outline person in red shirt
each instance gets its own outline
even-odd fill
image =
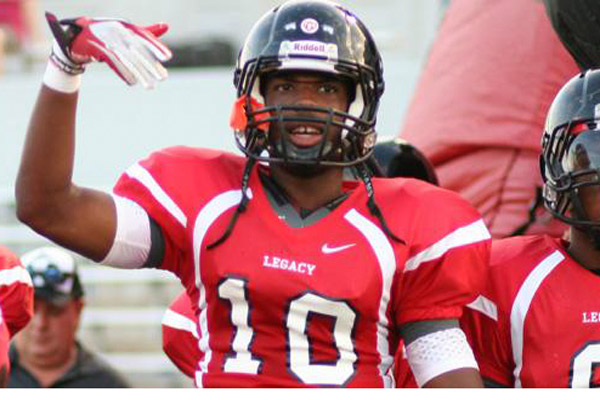
[[[0,76],[4,69],[4,61],[6,50],[17,49],[23,52],[27,57],[31,59],[39,57],[42,50],[42,46],[45,46],[43,34],[39,28],[39,7],[38,0],[0,0]]]
[[[193,380],[194,376],[197,367],[203,355],[198,346],[199,335],[198,330],[198,320],[194,313],[191,301],[187,294],[184,290],[169,306],[162,319],[162,335],[163,351],[180,371]]]
[[[30,321],[33,315],[33,288],[30,276],[17,257],[11,251],[4,247],[0,246],[0,387],[6,387],[10,371],[10,364],[8,356],[9,340],[18,332]]]
[[[197,387],[389,387],[393,385],[391,366],[400,337],[406,342],[408,360],[421,387],[482,386],[473,355],[458,324],[464,305],[472,301],[481,290],[488,260],[490,236],[478,212],[455,193],[412,179],[373,179],[366,165],[376,140],[375,124],[379,101],[384,89],[382,60],[370,32],[354,13],[331,1],[295,0],[269,10],[254,26],[240,52],[234,76],[237,93],[230,122],[242,156],[221,151],[180,146],[160,150],[124,171],[111,195],[72,184],[77,92],[86,61],[106,61],[124,81],[150,87],[168,75],[161,65],[171,54],[155,37],[167,30],[163,24],[144,28],[119,20],[84,18],[60,21],[48,14],[56,41],[27,137],[16,188],[18,218],[41,234],[103,264],[125,268],[158,267],[174,273],[182,282],[198,318],[199,350],[204,354],[194,373]],[[359,179],[344,179],[344,169],[353,168]],[[50,150],[56,157],[51,164],[43,161]]]
[[[579,68],[554,31],[541,0],[452,0],[441,24],[438,34],[422,72],[399,135],[421,149],[434,165],[442,187],[459,193],[480,211],[493,237],[502,238],[521,230],[531,234],[548,233],[560,237],[567,227],[538,206],[532,214],[536,219],[531,224],[529,211],[536,198],[536,189],[542,185],[540,177],[530,172],[538,166],[539,137],[549,105],[560,88]]]
[[[600,70],[591,70],[574,77],[563,86],[550,107],[542,140],[541,172],[544,182],[543,195],[545,207],[556,217],[569,225],[569,241],[545,235],[516,237],[495,241],[492,246],[490,276],[488,283],[481,296],[469,306],[461,323],[472,343],[483,377],[489,386],[525,387],[596,387],[600,385],[600,285]]]

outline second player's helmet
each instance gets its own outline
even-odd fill
[[[600,70],[590,70],[578,75],[565,84],[555,98],[549,110],[542,142],[541,170],[544,182],[543,195],[545,207],[556,217],[573,226],[594,231],[594,235],[600,237],[595,232],[599,232],[600,221],[590,219],[589,210],[585,206],[581,196],[584,191],[590,192],[594,187],[600,195]]]
[[[424,154],[412,144],[400,138],[395,138],[377,143],[374,148],[374,157],[378,164],[384,176],[389,177],[407,177],[419,179],[436,185],[440,185],[438,180],[434,167]]]
[[[354,165],[367,159],[372,152],[376,137],[375,129],[376,115],[380,98],[384,89],[381,58],[369,31],[359,19],[340,5],[328,1],[308,0],[304,1],[289,1],[265,14],[252,28],[239,55],[234,80],[238,97],[232,115],[231,124],[235,131],[237,145],[247,156],[260,161],[346,166]],[[347,111],[334,110],[326,107],[290,106],[265,107],[261,87],[261,79],[269,73],[285,71],[305,71],[332,74],[351,83],[352,93]],[[322,139],[320,143],[310,148],[298,148],[292,144],[284,127],[286,122],[307,122],[321,125]],[[341,130],[341,140],[330,142],[325,134],[331,126]],[[275,126],[279,133],[277,140],[269,137],[269,126]]]

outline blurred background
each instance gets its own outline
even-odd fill
[[[164,39],[174,51],[175,57],[169,68],[170,78],[152,91],[128,87],[103,65],[91,65],[84,76],[80,97],[75,173],[75,182],[86,186],[109,190],[123,170],[152,151],[165,146],[184,144],[237,151],[228,122],[235,91],[232,82],[234,60],[246,34],[257,19],[280,1],[266,0],[102,0],[20,0],[28,3],[29,19],[21,24],[24,31],[16,32],[0,17],[0,82],[0,242],[18,254],[44,244],[45,240],[17,222],[14,213],[14,184],[28,121],[40,84],[50,45],[50,35],[42,13],[47,9],[61,18],[81,16],[122,17],[142,25],[164,20],[171,26]],[[191,381],[176,370],[161,350],[160,321],[167,306],[182,288],[172,275],[158,271],[124,271],[91,265],[88,260],[80,259],[81,275],[87,293],[80,336],[85,345],[98,352],[136,387],[192,387]],[[381,137],[397,135],[425,58],[447,4],[448,0],[354,0],[340,2],[354,11],[371,30],[383,56],[386,87],[379,114],[378,129]],[[45,162],[53,163],[53,155],[47,153]],[[1,4],[17,0],[0,0]]]

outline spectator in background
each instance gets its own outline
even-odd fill
[[[8,387],[17,388],[122,388],[128,386],[124,379],[117,374],[114,370],[82,346],[76,339],[76,332],[78,328],[82,309],[84,305],[83,298],[84,294],[74,258],[68,252],[52,247],[44,247],[32,251],[23,255],[21,261],[31,275],[35,292],[34,316],[31,322],[16,339],[10,350],[9,356],[12,368]]]
[[[400,135],[423,151],[435,167],[442,187],[456,191],[472,203],[482,214],[493,236],[500,237],[511,235],[529,220],[528,211],[542,180],[534,172],[539,166],[540,138],[547,109],[562,84],[579,70],[553,30],[542,1],[530,0],[452,0],[419,82]],[[546,232],[559,237],[566,228],[547,213],[542,213],[526,232],[531,233]]]
[[[30,59],[40,58],[42,54],[45,56],[47,52],[47,46],[43,36],[39,27],[38,19],[40,14],[37,0],[0,0],[0,76],[4,69],[4,60],[6,51],[13,48],[20,50]]]
[[[6,387],[10,366],[8,356],[8,351],[9,341],[13,335],[23,328],[29,321],[33,314],[33,290],[30,276],[22,266],[17,256],[4,247],[0,246],[0,388]]]

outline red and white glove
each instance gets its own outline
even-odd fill
[[[70,76],[76,76],[84,72],[86,64],[93,61],[104,62],[123,80],[130,85],[139,83],[146,88],[153,88],[158,81],[165,80],[168,74],[162,63],[168,61],[172,56],[171,51],[157,39],[168,30],[168,25],[161,23],[145,27],[140,27],[123,20],[115,19],[96,19],[84,17],[74,19],[58,20],[53,14],[46,12],[46,18],[55,39],[50,59],[53,66]],[[49,82],[43,81],[49,86],[61,91],[61,82],[53,82],[56,76],[49,76]],[[67,86],[63,91],[68,92],[75,91]]]

